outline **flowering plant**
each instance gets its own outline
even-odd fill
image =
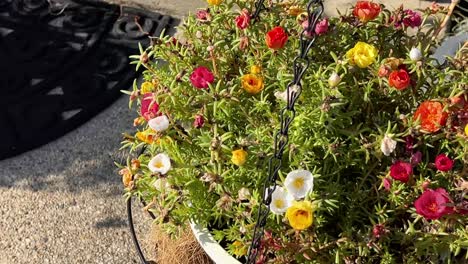
[[[311,64],[303,79],[303,90],[295,109],[296,116],[290,127],[289,143],[270,206],[271,210],[257,263],[423,263],[453,262],[468,258],[467,206],[468,140],[468,102],[465,49],[442,66],[429,56],[436,45],[436,35],[442,19],[433,9],[407,10],[402,7],[392,11],[375,2],[358,1],[355,7],[339,17],[321,19],[315,28],[309,28],[305,11],[307,3],[299,1],[266,4],[268,8],[257,23],[250,17],[254,3],[245,0],[208,0],[210,7],[188,17],[175,37],[160,37],[134,57],[134,63],[145,68],[143,85],[135,85],[130,93],[130,105],[138,104],[138,116],[135,120],[136,135],[126,135],[123,146],[135,152],[145,146],[144,152],[119,167],[128,196],[136,195],[144,199],[168,232],[175,232],[175,226],[194,221],[210,227],[215,237],[234,255],[243,258],[252,238],[269,156],[273,153],[274,134],[280,124],[279,113],[289,97],[285,88],[292,76],[292,61],[299,49],[299,35],[304,28],[307,34],[317,38],[310,52]],[[423,22],[432,19],[431,25]]]

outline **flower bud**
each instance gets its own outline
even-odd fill
[[[214,50],[215,48],[215,47],[211,45],[207,47],[207,51],[210,52]]]
[[[261,71],[261,67],[256,65],[252,65],[254,66],[251,66],[250,70],[251,74],[259,74]]]
[[[329,76],[328,82],[330,86],[331,87],[335,87],[340,83],[341,79],[341,77],[335,72],[333,72],[330,77]]]
[[[244,187],[242,188],[238,191],[238,196],[239,200],[249,200],[251,196],[249,189],[248,189]]]
[[[425,190],[430,186],[431,182],[428,180],[427,180],[423,182],[421,186],[423,190]]]
[[[412,61],[420,61],[422,58],[422,54],[420,50],[418,48],[414,47],[410,50],[409,56]]]
[[[195,128],[199,128],[203,127],[205,121],[203,116],[202,115],[198,115],[196,116],[195,117],[195,121],[194,119],[193,125]]]
[[[382,153],[386,156],[388,156],[395,150],[397,143],[397,142],[390,137],[389,137],[386,133],[381,143],[381,149]]]
[[[201,31],[197,31],[195,35],[196,35],[196,38],[200,39],[204,36],[203,35]]]

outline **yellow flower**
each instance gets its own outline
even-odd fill
[[[465,135],[468,136],[468,124],[467,124],[464,129]]]
[[[347,58],[349,59],[350,63],[354,65],[355,63],[358,67],[362,68],[365,68],[374,62],[378,54],[378,53],[377,49],[373,46],[369,44],[362,42],[358,42],[355,46],[346,53]]]
[[[148,144],[152,144],[154,141],[154,137],[153,133],[155,133],[150,129],[148,129],[144,131],[140,131],[136,133],[135,137],[141,141],[142,141]]]
[[[313,221],[313,211],[312,204],[308,201],[295,201],[292,206],[289,207],[286,212],[286,216],[288,220],[290,225],[296,230],[302,230],[307,228],[310,227]]]
[[[149,82],[144,82],[143,84],[142,82],[141,89],[141,93],[144,94],[151,92],[152,92],[152,91],[154,87],[153,83]]]
[[[253,74],[246,74],[241,77],[241,82],[243,89],[247,92],[251,94],[256,94],[262,91],[264,87],[263,78],[260,76]]]
[[[248,154],[245,150],[241,149],[236,150],[232,151],[232,157],[231,159],[232,163],[233,163],[238,166],[242,166],[246,161],[247,156]]]
[[[261,67],[256,65],[252,65],[254,66],[251,66],[250,71],[252,74],[257,74],[261,73]]]
[[[292,16],[296,16],[304,12],[304,9],[301,7],[297,5],[292,5],[294,6],[289,7],[288,12],[288,14]]]
[[[232,243],[233,249],[233,251],[234,255],[241,256],[243,256],[247,254],[247,250],[248,250],[245,244],[238,240]]]
[[[215,6],[219,5],[224,1],[222,0],[207,0],[207,2],[209,5],[213,5]]]

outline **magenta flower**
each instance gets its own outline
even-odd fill
[[[193,71],[190,77],[190,82],[191,80],[192,85],[199,89],[204,89],[208,88],[209,84],[213,83],[214,79],[214,75],[212,73],[208,68],[201,66],[200,66]]]
[[[205,121],[203,116],[201,115],[196,115],[193,125],[195,128],[199,128],[203,127]]]
[[[419,165],[417,164],[421,163],[422,159],[422,155],[421,151],[416,151],[418,152],[413,153],[411,157],[411,164],[414,166]]]
[[[452,201],[445,189],[439,188],[435,190],[430,189],[426,189],[423,193],[414,203],[414,205],[418,214],[429,220],[433,220],[438,219],[445,215],[453,213],[453,207],[449,206]]]
[[[329,23],[327,18],[324,19],[317,23],[315,28],[315,32],[317,35],[321,35],[326,33],[328,31]]]
[[[147,121],[154,118],[159,115],[158,110],[159,112],[159,106],[155,100],[154,102],[153,94],[151,93],[147,93],[143,95],[143,99],[141,101],[140,113]]]
[[[453,167],[454,163],[455,162],[451,159],[445,154],[441,154],[437,156],[435,160],[435,163],[437,170],[447,172],[445,171],[450,171]]]
[[[398,160],[390,168],[390,176],[394,179],[400,181],[404,183],[408,182],[409,179],[413,172],[411,164],[403,161]]]
[[[199,10],[198,10],[196,14],[197,19],[202,22],[206,22],[211,20],[211,16],[207,10],[203,9]]]
[[[408,9],[404,11],[403,24],[407,27],[416,28],[414,27],[419,27],[422,23],[422,19],[420,14],[419,13]]]

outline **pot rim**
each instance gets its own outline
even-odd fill
[[[190,221],[190,226],[193,233],[200,245],[211,259],[214,263],[219,264],[242,264],[226,251],[214,238],[208,229],[201,226]]]

